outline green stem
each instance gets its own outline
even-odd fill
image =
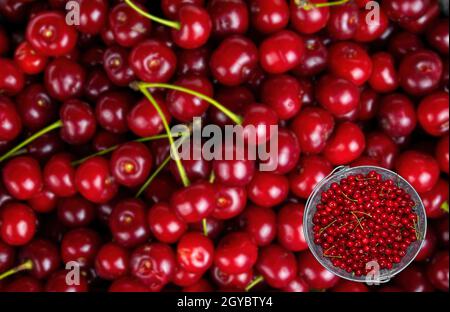
[[[153,21],[172,28],[179,30],[181,29],[181,25],[180,23],[176,21],[172,21],[157,17],[145,11],[135,4],[130,0],[125,0],[125,3],[128,5],[137,12],[143,16]]]
[[[164,114],[159,105],[147,89],[146,84],[139,84],[139,89],[153,105],[157,111],[162,121],[164,127],[168,136],[169,141],[170,145],[170,149],[172,150],[172,155],[174,156],[177,167],[184,186],[186,187],[190,185],[190,182],[185,170],[180,159],[177,148],[173,139],[171,135],[171,131],[168,124],[167,120]]]
[[[202,220],[203,233],[205,237],[208,237],[208,233],[207,220],[208,219],[204,218]]]
[[[441,208],[444,212],[449,213],[449,205],[448,201],[445,201],[441,206]]]
[[[222,112],[234,122],[239,125],[241,125],[243,121],[242,117],[237,115],[221,104],[212,98],[198,92],[183,87],[162,83],[144,83],[139,85],[148,88],[157,88],[168,89],[186,93],[199,98],[209,103],[214,106]]]
[[[251,282],[245,289],[245,291],[249,291],[254,287],[260,283],[264,281],[264,280],[263,276],[259,276]]]
[[[295,0],[295,4],[305,10],[311,10],[315,8],[319,8],[335,6],[341,5],[346,3],[350,1],[348,0],[344,0],[328,2],[320,3],[311,3],[310,1],[306,0]]]
[[[13,155],[20,150],[32,142],[45,134],[63,126],[63,124],[61,120],[58,121],[48,126],[34,134],[18,145],[12,149],[2,156],[0,158],[0,163],[4,161],[6,159]]]
[[[148,187],[159,174],[165,167],[169,163],[171,159],[170,154],[163,162],[153,173],[145,183],[139,190],[137,194],[136,193],[135,198],[139,198],[142,194]]]
[[[33,268],[33,264],[32,260],[27,260],[27,261],[16,267],[9,270],[5,272],[0,275],[0,281],[6,278],[7,277],[22,271],[29,270],[30,270]]]

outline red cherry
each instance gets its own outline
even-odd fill
[[[102,68],[97,68],[89,72],[88,73],[85,84],[84,91],[85,96],[91,101],[98,101],[100,96],[109,91],[113,90],[113,83],[108,77],[106,73]],[[104,53],[102,50],[102,60]]]
[[[245,290],[246,287],[252,282],[254,274],[252,269],[248,271],[240,274],[228,274],[221,271],[218,267],[214,266],[211,270],[211,278],[213,279],[214,283],[223,288],[236,288],[240,290]]]
[[[363,284],[364,283],[350,281],[342,280],[336,286],[332,288],[332,292],[343,292],[352,293],[365,292],[369,292],[369,288]]]
[[[2,241],[0,241],[0,272],[4,272],[11,268],[14,264],[15,258],[15,251],[13,247],[7,244]]]
[[[37,219],[32,209],[25,205],[17,203],[9,203],[4,206],[0,212],[0,232],[2,240],[9,245],[14,246],[19,246],[24,245],[31,241],[36,231],[36,227]]]
[[[44,279],[57,270],[60,264],[61,258],[60,260],[59,251],[57,246],[49,241],[41,239],[37,239],[24,246],[20,252],[19,257],[20,262],[24,263],[31,260],[31,265],[30,274],[34,277],[38,279]]]
[[[39,280],[30,276],[18,276],[4,287],[3,291],[8,292],[18,293],[29,292],[42,292],[43,288]]]
[[[361,92],[360,97],[359,109],[357,113],[358,113],[357,119],[360,121],[365,121],[373,119],[376,115],[378,111],[379,102],[379,98],[378,93],[377,93],[373,90],[369,88],[366,88]]]
[[[424,13],[420,17],[412,19],[404,19],[399,21],[399,25],[403,28],[410,32],[417,33],[422,33],[433,24],[434,20],[435,21],[439,18],[441,10],[438,1],[432,1]]]
[[[264,105],[253,104],[247,107],[244,112],[243,116],[244,120],[242,124],[243,128],[243,136],[246,143],[252,145],[259,145],[268,142],[272,138],[275,133],[273,128],[278,126],[278,117],[274,110]]]
[[[135,78],[135,74],[129,62],[129,51],[122,47],[116,46],[112,46],[105,50],[103,58],[103,67],[108,77],[114,85],[122,86],[126,86],[130,84]]]
[[[46,67],[44,80],[46,88],[50,96],[59,101],[65,101],[71,98],[80,96],[83,90],[86,74],[84,68],[80,65],[64,57],[61,57],[54,60]]]
[[[245,188],[241,187],[230,187],[220,184],[216,183],[214,184],[215,194],[215,207],[211,215],[213,217],[217,219],[224,220],[231,219],[241,214],[245,207],[247,203],[247,192]]]
[[[353,37],[354,40],[358,42],[369,42],[374,41],[381,38],[389,26],[389,20],[384,10],[378,10],[379,16],[379,20],[374,19],[373,10],[368,10],[362,9],[359,13],[357,28],[356,32]]]
[[[373,132],[366,135],[366,150],[365,152],[368,156],[378,160],[381,166],[388,169],[393,169],[395,162],[398,152],[398,148],[394,141],[390,137],[383,133],[379,132]]]
[[[431,95],[423,99],[420,103],[417,112],[418,121],[428,134],[435,136],[439,136],[449,132],[449,98],[448,93],[444,92],[439,92]]]
[[[261,100],[275,111],[280,119],[284,120],[289,119],[297,115],[301,108],[302,103],[300,96],[300,86],[296,79],[287,75],[279,75],[267,79],[263,84],[261,92]]]
[[[369,81],[370,86],[376,91],[383,93],[391,92],[397,89],[399,84],[398,80],[398,76],[395,67],[395,62],[393,58],[389,53],[384,52],[380,52],[373,55],[372,56],[373,71]]]
[[[333,39],[340,40],[348,40],[352,39],[358,29],[360,13],[357,4],[353,2],[350,2],[345,4],[337,6],[332,6],[330,9],[330,15],[329,20],[327,24],[327,30],[330,35]]]
[[[285,1],[281,0],[251,0],[250,3],[251,20],[253,28],[262,33],[273,33],[281,30],[285,28],[289,21],[289,7]]]
[[[330,75],[325,75],[319,81],[316,90],[316,97],[318,102],[326,109],[337,117],[341,117],[357,109],[360,98],[360,92],[356,86],[350,82],[342,78],[338,78]]]
[[[278,240],[281,245],[287,249],[295,252],[305,250],[308,248],[304,235],[303,222],[304,204],[288,204],[283,207],[280,210],[277,217],[278,221],[278,231],[277,229]]]
[[[428,280],[422,268],[416,265],[411,265],[399,274],[395,279],[395,283],[404,289],[404,291],[420,293],[419,292],[433,292],[433,287]]]
[[[177,69],[177,73],[179,76],[195,74],[201,76],[208,76],[210,71],[208,64],[210,57],[211,52],[209,47],[205,46],[197,49],[185,50],[178,51],[177,56],[178,60]]]
[[[431,219],[434,218],[439,218],[444,216],[446,212],[442,209],[448,204],[449,200],[449,183],[443,179],[439,179],[431,190],[428,191],[421,194],[421,198],[423,202],[425,209],[427,218]]]
[[[276,206],[280,204],[287,198],[289,191],[289,182],[287,178],[283,175],[279,175],[269,172],[256,172],[251,182],[247,186],[247,191],[249,199],[254,203],[259,206],[268,208]]]
[[[136,278],[126,276],[121,278],[114,281],[109,288],[108,292],[147,292],[149,291],[147,287],[139,280]]]
[[[106,130],[113,133],[123,133],[128,132],[127,117],[131,109],[130,101],[132,101],[132,97],[128,93],[116,92],[107,92],[100,95],[96,104],[95,108],[95,112],[97,120],[102,127]]]
[[[412,19],[417,18],[424,14],[427,8],[431,2],[430,0],[403,0],[405,1],[397,0],[388,0],[383,2],[383,8],[392,20],[396,20],[407,19]]]
[[[43,188],[43,180],[41,170],[38,163],[35,159],[28,156],[20,156],[9,161],[3,168],[2,173],[4,186],[13,197],[20,200],[27,200],[38,194]]]
[[[187,222],[190,223],[198,222],[210,215],[214,209],[215,198],[214,193],[214,189],[212,185],[204,182],[201,182],[176,191],[172,196],[170,203],[171,208],[176,211],[177,215]]]
[[[442,291],[447,292],[449,289],[449,255],[445,250],[436,254],[428,266],[427,271],[427,275],[429,280],[433,285],[433,286]]]
[[[58,199],[56,195],[50,191],[44,189],[44,190],[30,199],[29,198],[28,203],[33,210],[39,213],[48,213],[52,211],[56,208]]]
[[[322,38],[315,36],[309,36],[304,38],[305,44],[305,49],[301,63],[297,67],[293,69],[293,73],[298,76],[305,77],[309,77],[314,76],[319,74],[327,68],[328,62],[328,50],[322,41]]]
[[[187,233],[182,237],[178,243],[177,248],[177,255],[176,255],[178,264],[185,270],[189,272],[196,273],[202,273],[206,271],[213,263],[214,251],[214,246],[210,239],[206,237],[199,233],[191,232],[192,233]]]
[[[94,136],[96,129],[96,121],[94,111],[88,103],[75,99],[71,99],[64,103],[60,110],[60,117],[63,124],[61,131],[61,137],[68,143],[76,145],[82,144],[87,142]]]
[[[177,242],[186,231],[187,229],[187,225],[175,212],[170,209],[169,205],[162,203],[158,203],[149,209],[147,216],[147,222],[151,231],[155,238],[164,243],[171,244]]]
[[[439,164],[441,171],[448,174],[449,172],[449,135],[447,134],[440,139],[437,145],[435,153],[435,157]]]
[[[267,246],[275,239],[276,235],[276,214],[270,209],[260,207],[256,206],[249,206],[239,217],[239,223],[241,228],[251,236],[258,246]]]
[[[249,160],[246,156],[246,152],[236,147],[233,147],[232,153],[229,158],[223,157],[219,160],[213,160],[213,170],[215,174],[217,183],[223,184],[227,186],[231,186],[242,187],[247,185],[252,179],[255,172],[255,164],[253,160]],[[225,157],[228,152],[227,148],[223,153]]]
[[[401,59],[409,53],[417,51],[423,49],[423,43],[417,35],[407,32],[400,32],[393,35],[389,43],[389,53],[393,55],[397,59]]]
[[[404,95],[396,93],[384,97],[381,101],[378,114],[379,122],[382,129],[391,137],[397,137],[408,136],[415,128],[417,123],[417,119],[414,106],[410,99]]]
[[[0,58],[0,67],[2,70],[0,73],[0,93],[4,92],[8,95],[15,95],[20,92],[23,88],[25,84],[25,78],[22,72],[16,64],[12,61],[8,59]]]
[[[27,42],[23,42],[17,47],[14,55],[14,59],[16,63],[24,73],[31,75],[37,74],[43,71],[46,65],[47,57],[35,51],[33,47]]]
[[[364,135],[360,128],[356,124],[349,122],[345,122],[338,126],[333,136],[327,144],[324,150],[325,157],[334,165],[342,165],[351,162],[359,157],[363,153],[366,144]]]
[[[429,228],[431,229],[427,229],[427,232],[422,244],[422,246],[420,250],[415,259],[415,261],[422,261],[426,260],[431,257],[434,253],[436,248],[437,242],[437,237],[434,230],[434,229]]]
[[[299,276],[303,278],[311,288],[319,290],[324,289],[328,289],[336,286],[340,279],[339,277],[328,271],[315,259],[311,252],[304,252],[299,255],[298,260]]]
[[[178,20],[181,26],[180,30],[172,29],[172,37],[174,42],[180,47],[184,49],[195,49],[204,45],[208,40],[212,31],[212,22],[208,12],[204,9],[198,6],[188,4],[181,7],[178,11]]]
[[[180,287],[184,287],[191,286],[198,282],[201,278],[202,277],[202,273],[195,273],[189,272],[183,269],[180,265],[181,264],[177,264],[175,271],[175,274],[173,278],[173,283],[178,286]]]
[[[214,264],[218,269],[226,274],[241,274],[246,272],[251,269],[256,262],[258,255],[258,249],[256,245],[248,234],[243,232],[235,232],[227,235],[221,239],[216,249],[214,256]]]
[[[185,292],[190,293],[188,292],[198,293],[202,292],[206,293],[209,292],[213,292],[214,290],[211,285],[208,281],[204,279],[201,279],[194,284],[183,288],[182,291]]]
[[[440,52],[445,55],[449,53],[449,23],[448,19],[440,19],[432,28],[431,26],[427,35],[428,42],[436,49]]]
[[[239,0],[213,0],[208,3],[208,11],[212,21],[213,27],[212,32],[215,37],[223,38],[230,35],[237,34],[244,34],[247,32],[249,25],[249,10],[245,1]]]
[[[256,268],[260,274],[264,277],[264,281],[272,287],[280,289],[285,287],[297,276],[297,263],[294,254],[279,245],[269,245],[261,249],[256,266]]]
[[[161,7],[163,11],[165,16],[171,19],[176,19],[178,15],[178,13],[181,7],[188,4],[192,4],[201,7],[205,6],[204,5],[204,0],[162,0],[161,3]]]
[[[294,0],[290,0],[290,4],[291,20],[293,28],[300,33],[305,34],[312,34],[318,32],[326,26],[330,16],[330,10],[328,7],[324,7],[320,8],[314,7],[310,9],[306,9],[298,5],[298,1]],[[317,3],[322,3],[321,0],[312,0],[307,4],[313,5]]]
[[[96,232],[90,229],[83,228],[79,228],[71,231],[65,234],[61,242],[61,257],[64,263],[68,263],[73,261],[78,263],[82,267],[90,267],[94,265],[95,257],[100,247],[101,243],[100,238]]]
[[[60,200],[58,204],[57,211],[58,220],[65,226],[72,228],[80,227],[89,225],[93,221],[95,217],[95,208],[93,204],[87,200],[83,198],[78,196],[73,196],[75,197],[70,197]]]
[[[129,269],[129,254],[127,250],[119,245],[114,243],[107,243],[100,248],[96,256],[95,263],[95,268],[97,273],[101,278],[109,280],[117,280],[122,277],[126,275]]]
[[[88,282],[85,276],[80,275],[79,283],[73,283],[67,284],[67,276],[71,271],[61,270],[51,275],[47,282],[45,286],[45,291],[48,292],[88,292],[89,289]]]
[[[8,98],[0,95],[0,141],[11,141],[15,139],[20,133],[22,129],[22,123],[21,118],[15,106],[12,101]]]
[[[81,32],[85,34],[98,34],[102,29],[107,22],[108,6],[108,1],[104,0],[96,0],[92,1],[86,0],[77,0],[80,8],[80,25],[77,25],[77,29]]]
[[[72,160],[72,156],[69,154],[57,154],[50,159],[45,166],[43,172],[44,181],[47,188],[54,193],[59,197],[69,197],[75,195],[76,191],[75,184],[75,170],[71,164]]]
[[[308,285],[303,278],[299,277],[296,277],[290,281],[287,286],[282,289],[283,292],[301,292],[299,293],[305,292],[309,292],[310,290],[309,286]]]

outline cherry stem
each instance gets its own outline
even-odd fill
[[[7,152],[7,153],[0,157],[0,163],[4,161],[6,159],[13,155],[29,144],[45,134],[54,130],[62,127],[63,125],[62,121],[58,119],[58,121],[52,124],[37,132],[15,147]]]
[[[162,83],[142,83],[138,86],[148,88],[155,88],[168,89],[186,93],[199,98],[209,103],[214,106],[222,112],[229,118],[238,125],[241,125],[243,121],[242,117],[234,113],[230,110],[212,98],[200,93],[193,90],[178,86]]]
[[[311,10],[315,8],[320,8],[334,6],[341,5],[346,3],[350,1],[351,0],[344,0],[336,1],[321,3],[311,3],[310,1],[306,0],[295,0],[295,4],[305,10]]]
[[[165,167],[169,163],[171,159],[170,154],[161,164],[153,173],[150,177],[145,183],[139,190],[137,194],[136,193],[135,198],[139,198],[142,194],[149,186],[158,175]]]
[[[171,135],[171,131],[168,124],[167,120],[159,105],[147,89],[146,84],[140,82],[139,87],[140,91],[144,94],[149,101],[150,101],[157,111],[162,121],[164,127],[168,136],[170,144],[170,148],[175,161],[182,181],[184,186],[186,187],[190,185],[190,181],[182,164],[177,148],[173,139]]]
[[[250,291],[251,289],[260,283],[264,281],[264,277],[260,275],[261,276],[256,277],[256,279],[255,279],[248,285],[247,286],[245,289],[246,292]]]
[[[11,269],[5,272],[0,275],[0,281],[6,278],[7,277],[22,271],[29,270],[31,270],[33,267],[33,261],[31,260],[27,260],[27,261],[18,266]]]
[[[212,171],[209,178],[209,183],[212,184],[215,182],[215,178],[216,178],[214,171]]]
[[[173,29],[180,30],[181,26],[180,22],[168,20],[161,18],[155,16],[146,12],[130,0],[125,0],[125,3],[128,5],[137,12],[143,16],[155,22],[159,23],[168,27],[175,28]]]
[[[204,218],[203,217],[202,222],[203,233],[205,237],[208,237],[208,231],[207,220],[208,219]]]
[[[441,205],[440,209],[441,207],[441,211],[442,210],[447,213],[449,213],[449,205],[448,201],[446,201]]]

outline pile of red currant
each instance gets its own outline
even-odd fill
[[[438,0],[380,0],[378,6],[367,0],[152,0],[0,0],[0,291],[113,291],[278,291],[303,292],[313,290],[350,291],[449,291],[448,223],[449,125],[449,18],[441,11]],[[325,192],[315,220],[316,240],[337,267],[364,276],[363,262],[376,257],[387,270],[400,261],[408,245],[416,239],[425,241],[416,261],[386,286],[370,287],[341,279],[321,266],[308,249],[303,230],[304,205],[315,186],[337,166],[372,165],[394,170],[411,184],[422,197],[430,227],[425,237],[417,237],[414,225],[419,221],[411,210],[415,203],[391,181],[381,181],[376,174],[350,177]],[[169,153],[178,151],[173,141],[186,140],[192,133],[194,116],[202,119],[202,125],[229,125],[256,126],[255,137],[243,130],[244,147],[231,145],[236,152],[274,142],[271,126],[278,126],[278,155],[267,159],[195,160],[172,158]],[[67,276],[75,266],[80,270],[79,283],[67,283]],[[172,134],[170,126],[184,124],[186,130]],[[260,171],[261,164],[274,165],[275,171]],[[190,142],[191,153],[203,147]]]

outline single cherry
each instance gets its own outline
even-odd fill
[[[9,245],[14,246],[19,246],[27,244],[35,236],[37,221],[36,216],[32,209],[24,204],[16,203],[9,203],[4,206],[0,212],[0,234],[3,241]]]
[[[271,287],[280,289],[285,287],[297,276],[297,263],[294,254],[282,247],[274,244],[262,248],[259,255],[256,265],[256,268],[263,277],[265,282],[271,286]]]
[[[199,233],[195,232],[192,232],[184,234],[178,243],[176,254],[177,263],[185,270],[189,272],[196,273],[203,273],[212,265],[214,256],[214,246],[211,240]]]

